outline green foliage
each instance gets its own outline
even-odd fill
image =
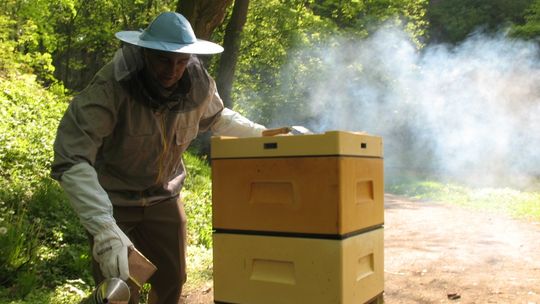
[[[40,87],[35,81],[35,77],[26,74],[11,78],[0,83],[0,175],[3,183],[12,183],[23,188],[23,190],[29,190],[41,178],[47,176],[52,157],[52,145],[54,138],[56,128],[61,114],[67,105],[64,101],[65,97],[57,95]]]
[[[288,60],[291,50],[311,47],[316,44],[326,41],[334,32],[336,28],[332,23],[317,16],[305,6],[305,1],[285,1],[273,0],[271,1],[252,1],[244,30],[241,49],[236,74],[237,75],[233,91],[233,99],[237,105],[236,109],[264,124],[270,123],[275,109],[280,108],[283,103],[296,104],[301,100],[301,96],[291,96],[283,92],[292,92],[285,89],[279,90],[283,86],[295,86],[294,80],[280,78],[280,72],[282,67]]]
[[[13,31],[12,29],[15,23],[16,22],[7,16],[0,14],[0,77],[7,77],[10,75],[30,69],[19,62],[20,57],[16,51],[17,43],[13,36]]]
[[[535,0],[531,5],[526,11],[524,18],[526,23],[515,25],[512,32],[515,36],[527,39],[539,39],[540,35],[540,0]]]
[[[39,243],[38,237],[40,230],[40,226],[39,222],[27,222],[25,211],[15,211],[7,207],[4,202],[0,201],[0,286],[17,286],[13,290],[14,295],[18,296],[22,296],[28,293],[33,286],[35,267],[37,260],[37,251]]]
[[[42,179],[28,202],[28,209],[34,221],[40,221],[44,233],[40,235],[43,244],[39,249],[40,264],[37,270],[41,278],[50,286],[61,284],[67,279],[81,279],[85,282],[91,284],[92,280],[90,269],[91,261],[90,253],[86,234],[79,222],[77,216],[70,206],[66,197],[57,182],[49,178]]]
[[[66,0],[55,1],[45,0],[8,0],[3,5],[3,11],[6,17],[16,21],[10,29],[9,33],[13,41],[17,41],[16,48],[23,56],[28,56],[32,62],[30,66],[34,68],[39,80],[48,83],[53,80],[52,71],[58,79],[63,80],[67,87],[79,89],[85,86],[94,73],[110,58],[115,50],[120,44],[113,34],[119,30],[144,28],[152,18],[160,12],[173,9],[176,5],[176,1],[171,0],[153,1],[127,0],[98,0],[94,1]],[[51,69],[54,60],[56,70]]]
[[[50,2],[52,6],[56,6],[52,10],[60,12],[59,16],[51,14],[49,17],[55,19],[55,36],[58,42],[58,47],[54,54],[56,65],[59,70],[55,75],[66,83],[66,86],[72,89],[82,89],[99,69],[109,60],[120,45],[120,41],[113,35],[120,30],[136,30],[146,27],[152,18],[162,11],[171,10],[176,5],[176,1],[168,0],[150,2],[135,0],[100,0],[94,1],[64,0],[65,5]]]
[[[482,30],[486,32],[496,32],[500,30],[504,30],[514,24],[522,24],[524,21],[523,17],[525,11],[534,0],[517,0],[513,1],[499,0],[443,0],[431,5],[429,12],[430,29],[429,34],[432,41],[458,43],[477,30]]]
[[[0,66],[3,70],[0,74],[5,76],[12,75],[33,74],[37,76],[39,80],[49,84],[56,82],[53,76],[54,68],[51,55],[47,52],[42,50],[42,39],[37,32],[37,24],[32,20],[24,20],[16,19],[5,12],[0,12],[0,39],[1,43],[0,48],[1,52],[0,57]]]
[[[1,209],[0,230],[5,231],[0,237],[1,274],[0,287],[9,297],[22,298],[35,291],[36,286],[45,286],[54,287],[70,277],[89,279],[87,252],[84,235],[76,217],[67,205],[67,201],[57,183],[48,178],[50,164],[52,159],[52,146],[58,122],[67,104],[67,97],[62,86],[55,82],[46,90],[36,80],[36,76],[28,73],[35,70],[29,66],[36,61],[26,60],[17,51],[17,45],[9,41],[4,42],[0,39],[0,49],[11,49],[10,53],[0,55],[0,64],[5,68],[0,83],[0,195]],[[0,17],[0,24],[14,24],[4,17]]]
[[[80,280],[66,280],[66,282],[50,289],[40,288],[41,289],[36,289],[24,298],[10,299],[5,295],[6,290],[0,290],[0,304],[55,304],[78,303],[88,295],[92,290],[86,283]]]
[[[211,248],[212,242],[212,226],[211,219],[212,215],[211,194],[211,185],[210,168],[205,160],[198,157],[191,153],[185,153],[184,159],[188,173],[186,180],[185,186],[182,193],[182,198],[184,202],[185,210],[188,220],[187,224],[188,236],[188,243],[197,246],[202,246],[206,248]]]
[[[405,27],[413,37],[419,37],[423,35],[427,25],[425,17],[428,0],[360,0],[348,1],[316,0],[310,5],[316,14],[329,19],[336,23],[339,27],[354,35],[359,35],[364,36],[376,29],[382,26],[390,20],[405,25]]]
[[[47,175],[48,165],[52,156],[50,148],[54,134],[50,131],[55,129],[60,116],[66,106],[63,87],[57,83],[53,83],[50,90],[45,90],[36,80],[36,76],[30,72],[46,74],[50,71],[49,67],[50,59],[47,54],[30,53],[22,54],[16,50],[21,42],[6,39],[11,37],[11,28],[16,22],[0,14],[0,49],[6,52],[0,52],[0,64],[2,68],[0,87],[0,175],[2,179],[1,183],[14,183],[18,187],[23,187],[23,191],[27,190],[38,179]],[[31,68],[35,65],[41,66],[43,70]]]

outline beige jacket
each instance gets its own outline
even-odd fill
[[[235,112],[225,108],[217,92],[215,83],[196,58],[192,59],[185,70],[191,83],[189,92],[184,97],[155,109],[148,106],[148,102],[133,80],[134,75],[142,68],[142,62],[136,51],[123,49],[116,53],[115,59],[100,70],[96,75],[89,86],[73,99],[60,123],[54,147],[54,160],[52,166],[52,177],[61,181],[62,174],[73,166],[82,162],[87,162],[96,170],[99,182],[107,194],[113,205],[126,206],[136,206],[149,205],[176,196],[180,191],[185,178],[185,168],[182,161],[182,154],[199,133],[210,130],[219,135],[246,136],[259,136],[264,127],[251,122]]]

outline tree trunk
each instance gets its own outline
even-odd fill
[[[235,0],[232,15],[225,31],[224,42],[224,52],[221,57],[219,67],[217,71],[217,87],[225,106],[232,109],[233,104],[231,96],[235,70],[238,58],[241,41],[241,33],[246,22],[249,3],[249,0]]]
[[[233,0],[178,0],[176,11],[185,16],[190,22],[197,37],[201,39],[209,40],[215,28],[221,25],[225,17],[227,8],[230,6]]]
[[[231,4],[233,0],[178,0],[176,11],[186,17],[190,22],[197,37],[201,39],[210,40],[213,31],[223,22],[228,8]],[[208,156],[210,155],[210,132],[199,135],[192,145],[196,148],[197,154],[206,156],[210,159]],[[199,56],[204,62],[205,60],[204,56]]]
[[[64,51],[66,55],[65,60],[64,73],[63,78],[59,78],[66,83],[67,87],[71,87],[73,83],[71,76],[71,60],[73,51],[72,47],[73,37],[75,22],[79,13],[79,10],[77,10],[74,16],[70,17],[69,23],[67,25],[67,47]]]

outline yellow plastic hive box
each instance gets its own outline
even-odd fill
[[[216,303],[283,304],[296,304],[300,303],[321,304],[335,303],[344,304],[356,304],[365,303],[383,293],[384,286],[383,227],[341,240],[251,235],[243,234],[213,233],[213,251],[214,299]]]
[[[382,138],[375,136],[351,132],[333,131],[325,134],[247,138],[234,138],[216,137],[212,138],[212,179],[213,229],[280,232],[289,233],[335,235],[344,235],[367,228],[382,225],[384,221],[383,197],[384,193],[382,146]]]

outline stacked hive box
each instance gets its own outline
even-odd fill
[[[260,304],[337,303],[365,303],[379,297],[383,291],[383,224],[384,220],[382,138],[361,133],[333,131],[324,134],[249,138],[236,138],[216,137],[212,139],[212,158],[214,278],[214,299],[216,303]]]

